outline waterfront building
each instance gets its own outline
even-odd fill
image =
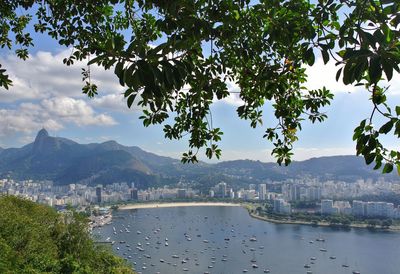
[[[231,188],[229,192],[229,195],[231,199],[234,199],[235,197],[235,193],[232,188]]]
[[[227,184],[224,182],[220,182],[218,185],[218,196],[222,198],[225,198],[227,195]]]
[[[266,184],[259,184],[259,200],[266,200],[267,192]]]
[[[214,198],[215,194],[214,190],[210,190],[209,192],[209,196],[212,198]]]
[[[361,201],[355,200],[353,200],[352,210],[352,214],[355,216],[360,216],[358,217],[365,216],[365,211],[366,211],[365,207],[365,203]]]
[[[241,190],[237,191],[235,197],[238,199],[242,199],[243,197],[243,195],[244,189],[239,189]]]
[[[132,188],[130,191],[130,199],[133,200],[138,200],[138,190],[136,188]]]
[[[180,199],[186,198],[186,190],[184,189],[178,189],[177,196],[177,198],[182,198]]]
[[[366,216],[371,217],[387,217],[391,218],[395,215],[394,212],[394,207],[393,203],[379,202],[367,202],[366,205],[366,213],[365,211]]]
[[[96,188],[96,192],[97,202],[98,203],[100,204],[102,201],[102,185],[98,185]]]
[[[290,203],[287,202],[283,199],[276,199],[274,200],[273,201],[273,211],[277,213],[284,214],[290,214],[291,212],[291,207]]]
[[[273,200],[273,211],[279,213],[280,211],[280,200],[284,200],[282,199],[277,199]]]
[[[325,199],[323,200],[321,200],[321,214],[329,215],[332,214],[338,213],[338,208],[335,208],[333,205],[333,200]]]
[[[350,203],[347,201],[335,201],[333,207],[335,212],[336,211],[338,212],[336,213],[347,214],[352,214],[352,209]]]

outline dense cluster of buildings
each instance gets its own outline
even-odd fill
[[[242,188],[236,191],[229,187],[227,185],[225,182],[221,182],[216,185],[210,189],[209,193],[209,197],[214,198],[229,198],[233,199],[254,200],[268,200],[267,184],[262,184],[257,185],[255,184],[249,184],[248,189]]]
[[[59,185],[55,185],[50,181],[37,181],[29,180],[17,181],[10,179],[0,179],[0,193],[23,197],[32,201],[53,206],[61,206],[66,205],[79,206],[83,206],[105,202],[111,202],[129,200],[131,199],[132,191],[134,188],[126,183],[117,183],[104,186],[96,186],[96,187],[79,184]]]
[[[24,197],[33,201],[54,206],[70,205],[75,206],[85,206],[91,204],[107,204],[128,201],[148,201],[168,199],[189,199],[201,197],[266,201],[270,201],[273,206],[273,211],[277,213],[288,214],[292,213],[291,203],[299,201],[309,201],[321,203],[321,214],[349,214],[362,217],[377,217],[400,218],[400,207],[396,208],[392,203],[378,202],[366,202],[355,200],[351,203],[340,199],[347,198],[350,192],[354,199],[362,194],[381,193],[400,193],[399,185],[389,183],[373,182],[360,180],[351,184],[342,182],[324,182],[306,181],[284,182],[280,184],[280,191],[268,191],[267,184],[249,184],[247,188],[234,189],[224,182],[220,182],[210,189],[208,194],[203,194],[187,185],[178,183],[176,187],[166,187],[143,189],[136,189],[134,183],[116,183],[105,185],[90,186],[81,184],[55,185],[50,181],[35,181],[31,180],[17,181],[10,179],[0,179],[0,193]],[[273,188],[274,184],[269,184]]]
[[[322,188],[318,186],[311,186],[303,184],[286,184],[282,185],[282,193],[285,200],[290,201],[317,201],[321,200],[322,194]]]
[[[72,184],[60,186],[54,184],[50,181],[37,181],[29,180],[17,181],[10,179],[0,179],[0,193],[23,197],[32,201],[53,206],[61,206],[65,205],[80,206],[85,206],[91,204],[100,204],[121,202],[128,201],[147,201],[163,199],[188,198],[193,198],[198,195],[198,191],[193,190],[190,188],[185,189],[177,188],[152,188],[145,190],[138,190],[133,183],[116,183],[105,185],[90,186],[79,184]]]
[[[395,208],[393,203],[381,202],[368,202],[353,200],[352,205],[347,201],[334,201],[329,199],[325,199],[321,201],[321,214],[325,215],[338,214],[353,215],[359,217],[364,217],[375,218],[373,217],[382,218],[400,218],[400,207]]]

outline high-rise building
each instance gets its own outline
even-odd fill
[[[367,202],[366,205],[365,215],[369,217],[392,217],[394,213],[394,206],[392,203],[380,202]]]
[[[338,212],[338,209],[333,207],[333,200],[331,200],[325,199],[321,201],[321,214],[333,214]]]
[[[99,205],[102,201],[102,185],[97,185],[96,190],[96,196],[97,202]]]
[[[273,201],[273,211],[276,212],[280,212],[280,200],[282,199],[276,199],[274,200]]]
[[[138,200],[138,190],[136,188],[132,188],[130,191],[130,199],[133,200]]]
[[[297,185],[290,185],[290,201],[299,201],[300,199],[301,190],[301,186],[296,184]]]
[[[228,197],[227,196],[227,184],[224,182],[220,182],[218,185],[218,196],[222,198]]]
[[[306,200],[311,201],[317,201],[321,200],[321,187],[308,187],[306,190]]]
[[[267,191],[266,184],[259,184],[259,198],[260,200],[264,200],[266,199]]]
[[[184,189],[178,189],[177,197],[180,198],[186,198],[186,190]]]
[[[297,201],[301,200],[302,195],[301,194],[303,188],[303,198],[305,195],[305,189],[301,186],[303,185],[293,184],[284,184],[282,187],[282,193],[285,199],[289,201]]]
[[[283,199],[276,199],[274,200],[273,201],[273,211],[277,213],[286,214],[290,214],[291,212],[291,207],[290,203],[287,202]]]
[[[354,200],[352,206],[352,214],[355,216],[364,216],[365,214],[365,202],[360,201],[356,200]]]

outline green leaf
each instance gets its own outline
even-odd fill
[[[391,119],[390,121],[389,121],[382,126],[379,130],[379,133],[388,134],[386,133],[390,132],[393,127],[394,123]]]
[[[127,104],[130,109],[136,97],[136,94],[133,94],[129,96],[127,100]]]
[[[377,83],[380,79],[382,75],[381,64],[381,58],[377,57],[373,57],[370,61],[370,64],[368,72],[369,72],[370,81],[373,83]]]
[[[116,66],[115,67],[114,73],[120,78],[122,77],[123,70],[123,66],[124,66],[123,62],[118,62]]]
[[[238,20],[240,17],[239,11],[237,10],[233,10],[233,15],[236,20]]]
[[[390,163],[386,163],[383,169],[382,173],[388,173],[392,172],[393,168],[393,165]]]
[[[393,75],[393,66],[391,66],[383,57],[382,60],[382,66],[384,71],[386,75],[387,80],[390,81],[392,79]]]
[[[305,58],[308,64],[308,65],[312,66],[315,62],[315,56],[313,50],[313,49],[311,46],[305,53]]]
[[[327,64],[328,63],[330,58],[329,55],[328,51],[324,50],[321,51],[324,63],[325,64]]]
[[[343,68],[341,68],[337,71],[336,76],[336,81],[340,80],[339,79]]]
[[[87,64],[89,67],[90,65],[100,62],[103,58],[104,60],[104,56],[102,55],[100,55],[90,60]]]
[[[368,165],[370,164],[374,161],[376,154],[374,153],[370,153],[372,154],[368,154],[364,156],[366,164]]]

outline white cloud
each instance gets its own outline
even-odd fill
[[[13,85],[9,91],[0,90],[0,101],[5,102],[12,102],[20,100],[33,99],[42,99],[56,96],[85,97],[81,90],[83,85],[81,72],[81,68],[86,68],[86,62],[77,62],[71,66],[67,66],[63,64],[63,59],[71,53],[70,49],[58,53],[42,52],[40,51],[35,54],[30,56],[28,60],[24,61],[12,55],[0,58],[0,63],[2,63],[13,81]],[[92,82],[98,85],[99,89],[99,94],[120,93],[125,89],[120,86],[117,78],[111,69],[106,71],[100,67],[93,65],[91,66],[92,76]]]
[[[90,101],[90,104],[96,107],[113,110],[114,111],[124,111],[128,110],[126,103],[122,94],[109,94],[108,95],[95,97],[94,99]]]
[[[231,81],[228,81],[226,82],[228,90],[230,93],[230,95],[222,100],[224,102],[231,105],[236,106],[240,106],[244,104],[244,101],[239,97],[240,88],[235,82]]]
[[[361,87],[357,88],[352,85],[344,85],[341,78],[339,81],[336,81],[336,74],[339,68],[335,65],[333,61],[329,62],[325,65],[323,61],[322,57],[318,57],[315,62],[314,66],[306,66],[307,74],[308,74],[308,78],[307,82],[305,86],[310,89],[318,89],[324,86],[332,92],[334,93],[343,92],[352,92],[364,89]]]
[[[53,98],[43,100],[37,104],[31,103],[22,103],[15,109],[0,109],[0,136],[10,136],[14,134],[21,133],[28,135],[42,127],[44,127],[52,131],[57,131],[64,128],[65,124],[72,124],[80,126],[94,125],[103,126],[110,126],[118,124],[112,117],[105,114],[97,114],[84,100],[65,97],[60,98]]]
[[[334,93],[345,92],[352,92],[365,91],[365,88],[362,86],[356,87],[353,85],[344,85],[341,76],[339,80],[340,81],[336,81],[336,74],[340,67],[339,66],[335,66],[334,61],[330,61],[325,65],[323,61],[322,57],[318,57],[314,65],[310,67],[311,66],[306,66],[308,77],[307,82],[305,86],[310,89],[318,89],[324,86],[332,92]],[[390,85],[389,94],[400,94],[400,74],[393,70],[393,77],[389,84],[385,81],[382,81],[382,85],[386,86]],[[382,76],[385,77],[385,74]]]
[[[79,99],[75,99],[67,97],[60,98],[45,99],[41,103],[42,108],[47,111],[49,115],[57,117],[62,120],[66,122],[74,123],[79,126],[94,125],[115,125],[116,123],[112,117],[104,114],[96,114],[94,110],[88,105],[86,101]]]

